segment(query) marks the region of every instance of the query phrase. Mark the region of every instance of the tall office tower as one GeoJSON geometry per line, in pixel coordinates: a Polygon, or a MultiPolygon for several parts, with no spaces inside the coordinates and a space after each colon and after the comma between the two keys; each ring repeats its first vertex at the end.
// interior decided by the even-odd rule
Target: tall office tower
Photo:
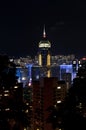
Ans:
{"type": "MultiPolygon", "coordinates": [[[[38,58],[39,63],[38,61],[39,66],[43,67],[44,69],[44,73],[46,73],[46,77],[50,77],[51,75],[50,69],[51,63],[51,56],[50,52],[51,44],[46,38],[46,35],[45,28],[44,26],[43,35],[43,41],[42,39],[39,43],[39,47],[38,58]]],[[[45,77],[45,76],[44,75],[44,77],[45,77]]]]}
{"type": "MultiPolygon", "coordinates": [[[[66,95],[67,89],[67,87],[65,81],[59,81],[58,82],[57,77],[53,77],[47,78],[49,77],[45,77],[41,79],[39,80],[41,81],[34,81],[32,82],[33,90],[33,130],[53,130],[52,123],[48,122],[48,118],[50,117],[52,110],[52,108],[58,108],[62,102],[63,102],[66,95]]],[[[56,116],[58,115],[54,115],[54,117],[56,116]]]]}

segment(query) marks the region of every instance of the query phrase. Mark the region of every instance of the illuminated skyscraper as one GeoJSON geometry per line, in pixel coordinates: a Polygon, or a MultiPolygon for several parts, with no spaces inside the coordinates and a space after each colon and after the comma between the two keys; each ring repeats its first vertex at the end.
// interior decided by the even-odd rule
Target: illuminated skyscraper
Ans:
{"type": "Polygon", "coordinates": [[[51,44],[46,38],[45,26],[44,25],[43,36],[43,41],[42,39],[39,43],[39,50],[38,54],[39,66],[44,68],[44,73],[46,73],[46,77],[50,77],[51,75],[50,69],[51,63],[51,56],[50,52],[51,44]]]}

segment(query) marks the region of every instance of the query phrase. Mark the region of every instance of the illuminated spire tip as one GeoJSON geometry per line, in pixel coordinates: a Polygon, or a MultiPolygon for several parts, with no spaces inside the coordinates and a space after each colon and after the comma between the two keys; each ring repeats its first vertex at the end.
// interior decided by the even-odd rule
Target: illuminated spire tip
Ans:
{"type": "Polygon", "coordinates": [[[46,38],[45,26],[44,24],[43,34],[43,38],[46,38]]]}

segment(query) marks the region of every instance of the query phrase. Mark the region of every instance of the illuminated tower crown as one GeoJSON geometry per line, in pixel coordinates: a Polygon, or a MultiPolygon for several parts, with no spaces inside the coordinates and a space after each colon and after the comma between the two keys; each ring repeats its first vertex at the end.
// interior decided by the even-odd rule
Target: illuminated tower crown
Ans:
{"type": "Polygon", "coordinates": [[[50,52],[51,44],[46,38],[45,26],[44,25],[43,34],[43,41],[42,39],[39,43],[39,66],[46,67],[47,69],[47,77],[50,77],[50,70],[51,60],[51,56],[50,52]]]}

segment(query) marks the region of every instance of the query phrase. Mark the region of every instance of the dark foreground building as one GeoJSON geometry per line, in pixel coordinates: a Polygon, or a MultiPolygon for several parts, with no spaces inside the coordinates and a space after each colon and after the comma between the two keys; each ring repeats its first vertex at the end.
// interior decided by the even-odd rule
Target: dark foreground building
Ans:
{"type": "MultiPolygon", "coordinates": [[[[58,81],[56,77],[49,77],[51,78],[46,77],[41,79],[39,80],[41,81],[33,81],[32,85],[33,87],[33,123],[32,121],[33,125],[33,130],[52,130],[54,129],[52,125],[53,124],[49,122],[48,119],[51,113],[53,108],[57,109],[60,103],[61,104],[63,102],[67,91],[67,87],[65,82],[63,81],[58,81]]],[[[54,116],[56,116],[55,114],[54,116]]]]}

